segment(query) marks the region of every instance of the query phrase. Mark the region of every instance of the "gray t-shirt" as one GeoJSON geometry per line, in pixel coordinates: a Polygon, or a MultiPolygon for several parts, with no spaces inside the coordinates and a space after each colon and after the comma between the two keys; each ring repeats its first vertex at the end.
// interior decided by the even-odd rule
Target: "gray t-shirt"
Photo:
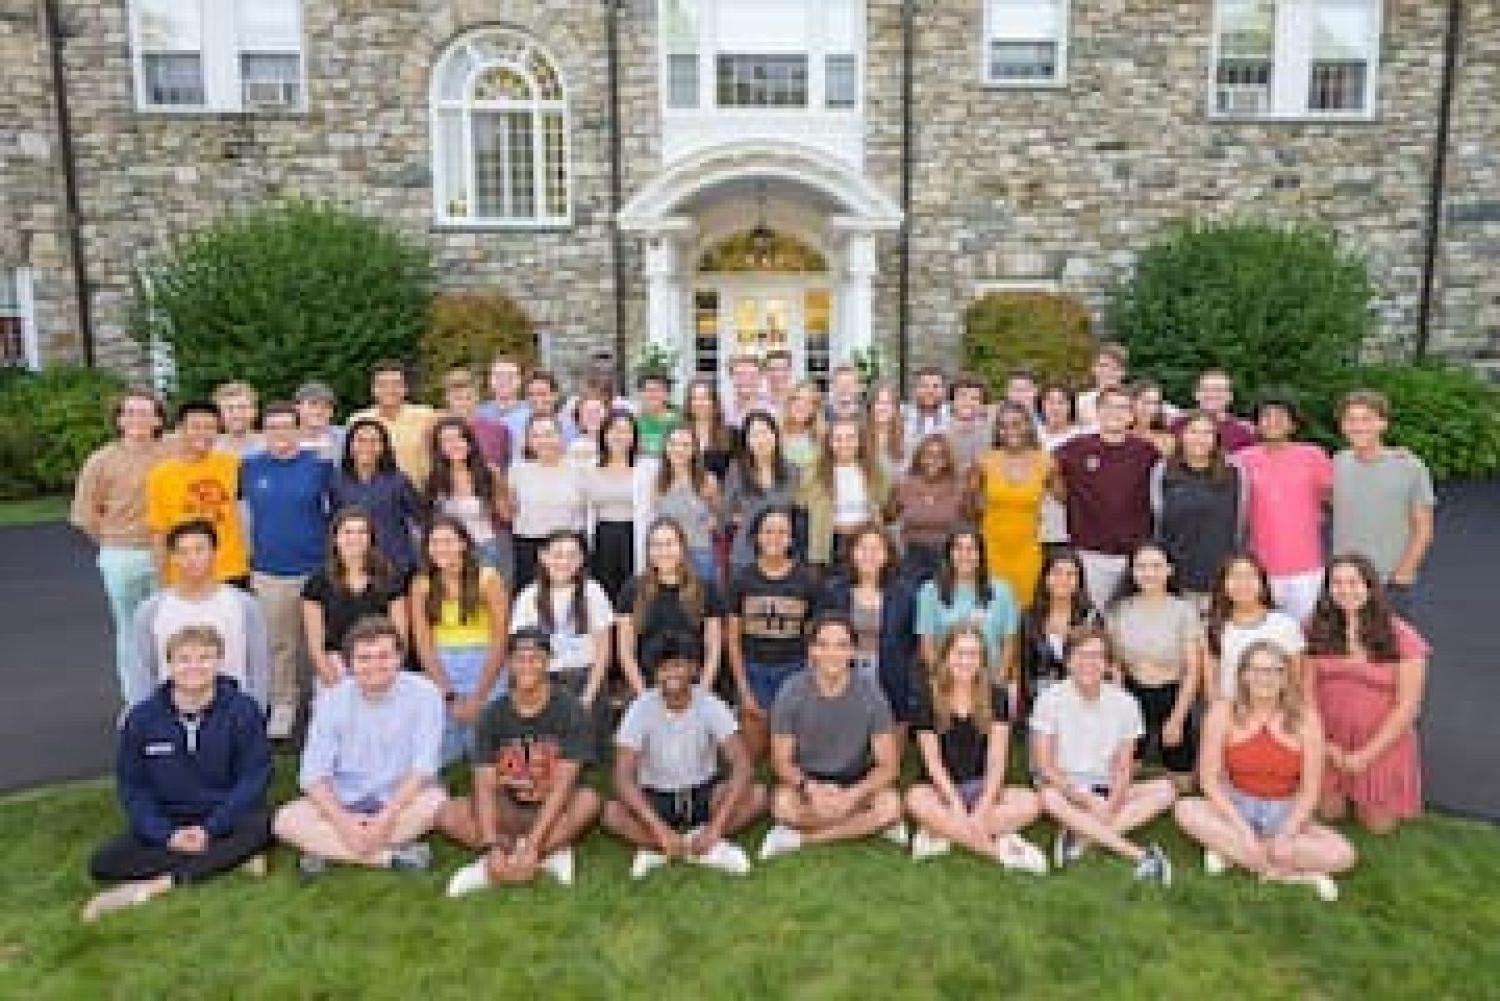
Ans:
{"type": "Polygon", "coordinates": [[[795,675],[784,683],[772,707],[771,726],[773,735],[794,737],[796,744],[795,758],[799,767],[813,777],[821,779],[852,779],[863,775],[871,765],[870,741],[874,735],[889,732],[894,724],[890,708],[878,686],[868,678],[853,672],[843,690],[833,697],[823,696],[816,686],[814,671],[808,670],[795,675]]]}
{"type": "Polygon", "coordinates": [[[1347,449],[1335,455],[1332,519],[1332,550],[1334,554],[1357,553],[1370,559],[1379,573],[1387,577],[1394,572],[1410,538],[1410,514],[1413,507],[1435,505],[1435,498],[1430,473],[1421,458],[1402,448],[1386,448],[1373,460],[1363,461],[1347,449]]]}
{"type": "Polygon", "coordinates": [[[1107,621],[1118,655],[1130,677],[1143,685],[1155,686],[1179,681],[1186,667],[1184,649],[1196,644],[1203,633],[1198,613],[1191,601],[1169,594],[1161,601],[1152,601],[1138,595],[1121,600],[1108,614],[1107,621]]]}
{"type": "Polygon", "coordinates": [[[695,689],[687,709],[675,715],[667,707],[658,689],[652,688],[642,693],[628,707],[616,734],[616,744],[639,752],[638,781],[645,788],[663,792],[676,792],[699,786],[713,779],[717,771],[717,754],[721,743],[740,728],[727,704],[716,696],[701,689],[695,689]]]}

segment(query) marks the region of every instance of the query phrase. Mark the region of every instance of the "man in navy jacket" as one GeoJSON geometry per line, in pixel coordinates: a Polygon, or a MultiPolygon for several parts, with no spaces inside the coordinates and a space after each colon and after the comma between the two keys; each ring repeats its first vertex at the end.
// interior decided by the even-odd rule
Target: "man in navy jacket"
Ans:
{"type": "MultiPolygon", "coordinates": [[[[187,626],[170,637],[165,646],[170,675],[151,697],[131,709],[120,735],[116,766],[119,799],[129,821],[129,830],[98,848],[89,862],[95,880],[121,882],[93,897],[84,908],[82,918],[90,922],[114,910],[142,904],[180,885],[192,884],[237,867],[257,857],[269,842],[269,817],[265,797],[271,773],[270,751],[260,707],[231,679],[218,673],[225,644],[212,626],[187,626]]],[[[253,867],[263,872],[263,858],[253,867]]]]}

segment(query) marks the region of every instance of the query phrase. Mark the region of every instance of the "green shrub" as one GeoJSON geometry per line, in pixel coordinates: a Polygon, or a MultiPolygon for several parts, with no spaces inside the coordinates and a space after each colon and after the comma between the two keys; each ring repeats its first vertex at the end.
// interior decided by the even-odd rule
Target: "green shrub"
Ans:
{"type": "Polygon", "coordinates": [[[1372,287],[1363,260],[1340,249],[1330,234],[1313,228],[1247,222],[1197,223],[1175,228],[1140,255],[1132,281],[1118,288],[1111,318],[1116,333],[1131,349],[1131,368],[1158,378],[1170,398],[1189,401],[1197,374],[1207,368],[1222,368],[1234,374],[1239,395],[1248,400],[1264,387],[1276,386],[1320,392],[1354,361],[1372,322],[1369,309],[1372,287]]]}
{"type": "Polygon", "coordinates": [[[178,242],[169,259],[147,269],[137,285],[134,326],[142,337],[155,333],[172,344],[179,395],[204,396],[219,382],[238,378],[257,386],[263,399],[288,398],[301,381],[315,377],[330,384],[342,401],[352,403],[366,398],[370,364],[385,357],[411,359],[427,317],[432,273],[429,251],[382,222],[327,204],[292,201],[225,217],[178,242]]]}
{"type": "Polygon", "coordinates": [[[1320,393],[1308,406],[1312,436],[1331,444],[1338,442],[1335,411],[1339,398],[1347,391],[1358,388],[1379,390],[1390,399],[1393,413],[1387,440],[1411,449],[1425,460],[1436,479],[1484,477],[1500,473],[1500,392],[1481,376],[1467,369],[1438,365],[1370,365],[1353,367],[1339,378],[1335,391],[1320,393]]]}
{"type": "Polygon", "coordinates": [[[452,368],[485,369],[497,354],[511,354],[525,367],[535,363],[536,339],[533,323],[522,307],[502,293],[444,293],[434,297],[429,311],[427,325],[421,337],[419,353],[421,369],[430,394],[439,394],[442,375],[452,368]]]}
{"type": "Polygon", "coordinates": [[[1086,307],[1069,297],[1037,291],[1007,291],[990,293],[971,304],[964,314],[962,368],[985,378],[993,390],[1001,390],[1011,369],[1029,367],[1042,382],[1059,382],[1073,386],[1082,382],[1097,346],[1091,331],[1091,321],[1086,307]]]}
{"type": "Polygon", "coordinates": [[[38,373],[12,370],[0,375],[0,499],[26,498],[67,490],[87,454],[111,437],[111,408],[125,384],[117,377],[103,371],[73,366],[57,366],[38,373]]]}

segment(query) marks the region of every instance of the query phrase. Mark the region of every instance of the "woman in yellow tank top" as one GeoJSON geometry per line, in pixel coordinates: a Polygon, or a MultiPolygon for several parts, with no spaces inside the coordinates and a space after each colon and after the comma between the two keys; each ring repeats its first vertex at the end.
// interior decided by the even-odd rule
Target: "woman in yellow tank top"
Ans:
{"type": "Polygon", "coordinates": [[[968,486],[971,506],[982,531],[992,573],[1006,580],[1022,608],[1029,606],[1044,556],[1040,538],[1040,510],[1052,473],[1052,460],[1040,446],[1034,420],[1026,408],[1006,402],[996,412],[994,446],[971,467],[968,486]]]}

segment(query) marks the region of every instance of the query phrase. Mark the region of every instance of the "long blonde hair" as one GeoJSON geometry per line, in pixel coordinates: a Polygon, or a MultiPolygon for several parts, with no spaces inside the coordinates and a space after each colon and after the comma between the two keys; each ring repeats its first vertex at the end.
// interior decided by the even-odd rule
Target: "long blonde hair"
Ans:
{"type": "Polygon", "coordinates": [[[822,438],[825,432],[823,411],[824,401],[822,390],[815,381],[809,379],[798,383],[789,394],[780,416],[780,424],[783,435],[798,434],[807,434],[818,440],[822,438]],[[813,397],[812,415],[806,424],[796,424],[792,419],[792,400],[805,394],[813,397]]]}
{"type": "Polygon", "coordinates": [[[939,732],[946,732],[952,724],[952,709],[957,682],[950,664],[950,655],[959,640],[969,638],[978,644],[981,658],[981,668],[976,674],[970,686],[970,711],[975,727],[982,732],[987,732],[991,722],[991,687],[994,683],[989,662],[989,649],[983,632],[976,626],[965,624],[957,627],[943,639],[931,679],[933,715],[939,732]]]}
{"type": "Polygon", "coordinates": [[[1290,733],[1299,732],[1302,724],[1303,706],[1302,684],[1294,658],[1275,642],[1263,639],[1251,643],[1242,653],[1235,668],[1235,690],[1233,702],[1233,715],[1237,724],[1243,724],[1248,718],[1251,707],[1251,700],[1246,678],[1247,669],[1253,657],[1263,653],[1275,658],[1282,666],[1283,687],[1280,694],[1278,710],[1285,728],[1290,733]]]}

